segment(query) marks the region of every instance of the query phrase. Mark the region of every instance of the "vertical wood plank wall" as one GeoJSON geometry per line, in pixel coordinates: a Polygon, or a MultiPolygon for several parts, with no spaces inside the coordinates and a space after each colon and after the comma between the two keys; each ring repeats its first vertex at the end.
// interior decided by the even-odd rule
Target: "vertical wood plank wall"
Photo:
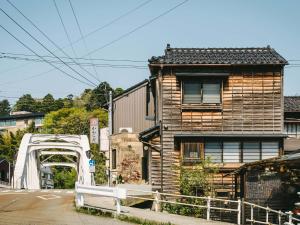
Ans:
{"type": "Polygon", "coordinates": [[[206,134],[216,133],[225,134],[269,134],[282,133],[282,82],[282,77],[281,72],[262,72],[256,73],[246,72],[240,73],[231,73],[228,77],[223,79],[223,89],[221,109],[217,110],[202,110],[183,109],[181,102],[181,81],[173,74],[164,74],[161,84],[162,88],[161,96],[162,100],[162,120],[164,128],[162,133],[163,145],[163,175],[164,191],[169,192],[178,191],[179,187],[179,173],[173,165],[180,165],[180,151],[174,147],[174,135],[177,134],[201,133],[206,134]]]}

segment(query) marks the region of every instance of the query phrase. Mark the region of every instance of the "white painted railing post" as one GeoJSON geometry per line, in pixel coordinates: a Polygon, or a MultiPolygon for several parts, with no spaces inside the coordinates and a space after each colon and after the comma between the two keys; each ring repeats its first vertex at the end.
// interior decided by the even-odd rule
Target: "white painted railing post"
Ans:
{"type": "Polygon", "coordinates": [[[159,200],[160,198],[159,193],[156,189],[155,196],[154,204],[156,204],[154,206],[155,212],[159,212],[160,211],[159,200]]]}
{"type": "Polygon", "coordinates": [[[121,202],[120,198],[116,198],[116,212],[118,216],[121,212],[121,202]]]}
{"type": "Polygon", "coordinates": [[[207,220],[210,220],[210,212],[211,198],[209,195],[207,198],[207,220]]]}
{"type": "Polygon", "coordinates": [[[292,222],[292,214],[294,214],[290,211],[286,212],[287,215],[288,213],[288,224],[290,225],[294,224],[292,222]]]}
{"type": "Polygon", "coordinates": [[[268,225],[269,221],[269,207],[267,205],[266,210],[266,222],[268,225]]]}
{"type": "Polygon", "coordinates": [[[238,199],[238,204],[237,208],[238,212],[237,217],[237,225],[240,225],[241,223],[241,210],[242,212],[241,207],[241,201],[242,200],[238,199]]]}
{"type": "Polygon", "coordinates": [[[278,218],[278,224],[281,225],[281,213],[282,213],[279,209],[278,218]]]}
{"type": "Polygon", "coordinates": [[[251,203],[251,223],[252,225],[254,220],[253,211],[253,205],[251,203]]]}

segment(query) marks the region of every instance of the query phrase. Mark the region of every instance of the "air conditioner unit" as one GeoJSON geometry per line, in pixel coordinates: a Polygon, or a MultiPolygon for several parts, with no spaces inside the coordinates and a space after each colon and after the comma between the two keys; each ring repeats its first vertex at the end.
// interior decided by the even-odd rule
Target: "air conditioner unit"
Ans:
{"type": "Polygon", "coordinates": [[[119,133],[132,133],[132,128],[130,127],[123,127],[119,128],[119,133]]]}

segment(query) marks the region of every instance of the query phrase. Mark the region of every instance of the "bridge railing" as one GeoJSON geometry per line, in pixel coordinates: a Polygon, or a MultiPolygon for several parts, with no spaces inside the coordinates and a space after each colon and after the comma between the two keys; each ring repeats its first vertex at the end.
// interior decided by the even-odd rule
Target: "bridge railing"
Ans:
{"type": "Polygon", "coordinates": [[[83,185],[76,182],[75,187],[76,198],[75,202],[77,207],[83,207],[84,205],[84,194],[88,194],[92,195],[108,197],[114,198],[116,201],[116,208],[117,214],[120,214],[121,210],[121,199],[126,199],[126,189],[122,188],[115,187],[95,186],[83,185]]]}
{"type": "Polygon", "coordinates": [[[158,212],[161,211],[161,204],[165,204],[178,205],[201,208],[206,209],[206,219],[211,221],[212,217],[211,211],[222,211],[235,213],[235,218],[236,224],[241,225],[244,221],[252,224],[276,224],[271,221],[270,214],[272,213],[277,215],[277,224],[293,225],[300,221],[297,217],[296,219],[291,212],[283,212],[274,210],[268,207],[265,207],[244,201],[239,200],[234,200],[215,198],[209,196],[203,197],[184,195],[167,193],[163,193],[156,191],[149,191],[134,189],[129,189],[114,187],[88,186],[76,184],[76,205],[80,207],[84,205],[84,198],[83,194],[90,194],[114,198],[116,201],[116,211],[118,215],[121,211],[121,199],[139,199],[147,201],[153,201],[153,205],[154,211],[158,212]],[[260,218],[255,218],[254,213],[254,208],[260,209],[260,213],[265,215],[265,219],[263,222],[260,218]],[[242,217],[243,209],[247,206],[250,207],[250,219],[245,214],[243,222],[242,217]],[[204,200],[197,204],[193,204],[188,201],[178,201],[178,199],[185,199],[204,200]],[[217,203],[222,203],[220,207],[217,203]]]}

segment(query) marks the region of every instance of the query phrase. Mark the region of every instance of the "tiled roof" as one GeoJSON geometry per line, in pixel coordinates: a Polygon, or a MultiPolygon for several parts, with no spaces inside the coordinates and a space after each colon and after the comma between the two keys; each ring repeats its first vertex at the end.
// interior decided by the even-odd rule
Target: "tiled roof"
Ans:
{"type": "Polygon", "coordinates": [[[275,65],[273,64],[284,65],[289,63],[279,54],[275,50],[269,46],[262,48],[171,48],[169,44],[165,50],[165,55],[156,57],[154,55],[149,61],[150,64],[200,64],[239,65],[275,65]]]}
{"type": "Polygon", "coordinates": [[[284,111],[287,112],[300,112],[300,96],[285,96],[284,99],[284,111]]]}

